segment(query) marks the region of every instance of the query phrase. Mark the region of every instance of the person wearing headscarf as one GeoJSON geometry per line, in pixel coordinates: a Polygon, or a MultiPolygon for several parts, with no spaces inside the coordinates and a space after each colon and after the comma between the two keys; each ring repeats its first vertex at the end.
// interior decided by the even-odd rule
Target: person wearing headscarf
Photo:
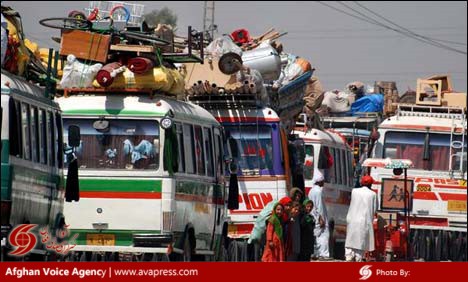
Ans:
{"type": "Polygon", "coordinates": [[[304,193],[300,188],[294,187],[290,190],[290,192],[289,194],[291,199],[294,203],[294,201],[298,201],[298,202],[302,203],[304,199],[304,193]]]}
{"type": "Polygon", "coordinates": [[[286,261],[298,261],[299,255],[301,251],[301,232],[300,219],[301,203],[297,201],[294,201],[291,208],[290,217],[286,224],[285,249],[285,255],[286,261]]]}
{"type": "Polygon", "coordinates": [[[362,176],[361,183],[362,187],[352,189],[351,200],[346,220],[347,220],[347,231],[345,246],[345,251],[346,261],[356,261],[361,262],[366,251],[372,251],[375,249],[374,240],[373,220],[377,207],[377,197],[375,192],[370,189],[375,180],[370,176],[362,176]]]}
{"type": "Polygon", "coordinates": [[[312,255],[314,250],[314,245],[315,239],[314,235],[315,221],[312,215],[310,214],[313,208],[313,202],[309,199],[305,199],[303,202],[303,213],[300,221],[301,233],[301,251],[299,257],[299,261],[310,261],[312,255]]]}
{"type": "Polygon", "coordinates": [[[284,261],[285,253],[284,255],[283,231],[282,222],[281,218],[283,217],[284,209],[282,203],[276,203],[273,208],[272,214],[268,220],[266,232],[266,243],[262,257],[262,262],[280,262],[284,261]]]}
{"type": "Polygon", "coordinates": [[[321,219],[320,222],[316,221],[314,232],[315,239],[314,253],[314,257],[323,258],[329,258],[329,232],[327,210],[323,196],[323,188],[325,181],[323,174],[318,170],[314,170],[313,185],[309,192],[308,197],[313,203],[314,207],[312,212],[312,216],[315,212],[317,218],[321,219]]]}

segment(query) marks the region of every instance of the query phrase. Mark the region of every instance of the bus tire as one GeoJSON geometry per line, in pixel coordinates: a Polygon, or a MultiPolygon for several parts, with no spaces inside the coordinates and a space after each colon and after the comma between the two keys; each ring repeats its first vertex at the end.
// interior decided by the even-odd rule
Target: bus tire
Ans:
{"type": "Polygon", "coordinates": [[[195,233],[193,228],[188,228],[187,231],[183,245],[183,261],[193,261],[194,255],[194,251],[196,247],[195,245],[196,245],[195,233]]]}

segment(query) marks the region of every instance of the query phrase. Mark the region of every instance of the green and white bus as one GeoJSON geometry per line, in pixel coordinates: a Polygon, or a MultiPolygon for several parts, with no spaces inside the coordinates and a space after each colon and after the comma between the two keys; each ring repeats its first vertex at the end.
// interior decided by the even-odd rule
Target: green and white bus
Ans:
{"type": "Polygon", "coordinates": [[[175,259],[192,260],[200,256],[213,258],[220,243],[221,231],[224,221],[224,208],[225,196],[223,174],[223,135],[221,125],[203,108],[167,97],[130,93],[99,93],[89,90],[80,94],[56,99],[63,112],[65,128],[75,125],[81,129],[81,144],[75,151],[79,166],[80,202],[65,203],[65,214],[72,233],[79,234],[74,250],[83,251],[79,255],[101,252],[116,254],[129,253],[133,259],[135,253],[156,254],[153,259],[167,259],[166,253],[172,252],[175,259]]]}
{"type": "MultiPolygon", "coordinates": [[[[10,247],[7,241],[7,236],[14,227],[21,224],[35,224],[39,226],[47,226],[52,229],[61,228],[65,224],[63,212],[65,193],[63,178],[63,136],[61,112],[57,104],[45,96],[42,88],[28,82],[22,78],[1,70],[1,96],[2,118],[1,145],[1,215],[2,259],[9,259],[5,256],[10,247]]],[[[43,244],[37,244],[32,253],[46,254],[43,244]]]]}

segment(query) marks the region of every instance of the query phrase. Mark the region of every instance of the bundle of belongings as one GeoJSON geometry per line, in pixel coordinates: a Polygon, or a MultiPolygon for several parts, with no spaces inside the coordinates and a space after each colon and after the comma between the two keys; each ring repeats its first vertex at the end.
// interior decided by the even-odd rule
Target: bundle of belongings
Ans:
{"type": "MultiPolygon", "coordinates": [[[[145,32],[140,30],[144,27],[138,27],[127,25],[117,28],[112,26],[112,21],[91,19],[91,13],[89,17],[78,11],[72,11],[68,16],[77,19],[75,25],[69,24],[66,29],[61,29],[60,48],[58,70],[56,74],[59,89],[102,89],[107,90],[142,89],[154,92],[167,94],[184,98],[185,80],[183,75],[177,67],[177,63],[166,55],[171,53],[172,58],[179,54],[183,55],[188,43],[174,43],[174,33],[170,25],[160,24],[156,27],[149,27],[144,24],[145,32]],[[102,27],[105,21],[109,21],[107,29],[95,31],[95,26],[102,27]],[[83,22],[94,24],[87,29],[82,28],[83,22]]],[[[32,43],[33,53],[46,67],[50,56],[48,50],[39,48],[32,43]]],[[[47,18],[40,22],[47,27],[47,18]]],[[[188,36],[195,36],[193,32],[188,36]]]]}
{"type": "Polygon", "coordinates": [[[327,116],[331,115],[336,116],[344,116],[355,115],[356,113],[369,112],[382,112],[384,104],[384,96],[380,93],[374,93],[374,88],[367,86],[364,83],[357,81],[349,83],[346,87],[346,90],[342,91],[336,89],[331,91],[325,91],[321,106],[317,109],[317,113],[322,116],[327,116]]]}
{"type": "Polygon", "coordinates": [[[312,108],[322,91],[320,83],[316,77],[312,77],[314,69],[306,59],[284,52],[282,44],[277,39],[286,33],[281,34],[272,29],[257,37],[252,37],[247,29],[239,29],[229,34],[216,39],[207,46],[205,50],[206,57],[203,65],[186,64],[186,94],[188,98],[200,95],[235,95],[248,94],[255,95],[258,106],[271,107],[278,113],[284,124],[294,125],[296,117],[303,111],[304,105],[312,108]]]}

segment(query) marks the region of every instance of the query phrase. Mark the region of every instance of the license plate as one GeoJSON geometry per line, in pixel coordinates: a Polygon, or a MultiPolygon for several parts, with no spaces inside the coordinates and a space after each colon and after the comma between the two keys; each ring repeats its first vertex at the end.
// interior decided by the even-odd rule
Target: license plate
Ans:
{"type": "Polygon", "coordinates": [[[115,235],[113,234],[87,234],[86,241],[87,241],[87,245],[91,245],[108,246],[114,246],[115,244],[115,235]]]}
{"type": "Polygon", "coordinates": [[[448,206],[447,208],[449,212],[467,212],[467,202],[463,201],[449,200],[448,202],[448,206]]]}

